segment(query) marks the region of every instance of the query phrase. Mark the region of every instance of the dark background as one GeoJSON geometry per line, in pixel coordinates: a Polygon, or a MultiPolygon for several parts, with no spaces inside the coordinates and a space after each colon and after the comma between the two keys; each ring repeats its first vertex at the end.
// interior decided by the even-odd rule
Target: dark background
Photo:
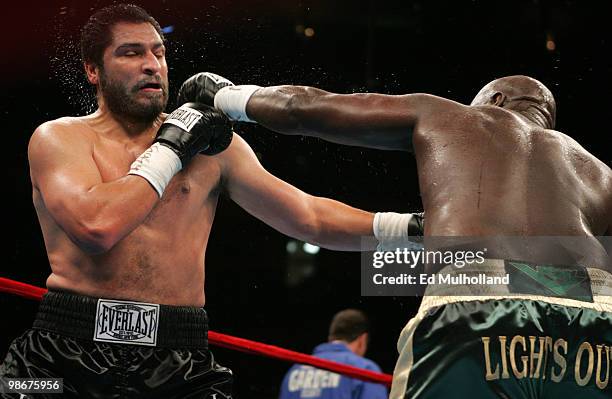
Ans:
{"type": "MultiPolygon", "coordinates": [[[[306,84],[337,92],[376,91],[392,94],[426,92],[466,103],[490,80],[507,74],[526,74],[541,80],[554,92],[558,106],[557,129],[573,137],[608,165],[612,165],[608,122],[612,69],[608,52],[612,51],[605,2],[553,1],[322,1],[157,1],[135,2],[148,10],[162,25],[175,27],[167,37],[172,94],[184,79],[197,71],[214,71],[239,84],[306,84]],[[313,28],[313,37],[304,36],[304,28],[313,28]],[[554,42],[554,48],[547,49],[547,40],[554,42]]],[[[419,305],[416,298],[360,297],[359,254],[321,250],[316,256],[287,254],[288,239],[245,213],[228,199],[221,200],[207,253],[206,305],[213,330],[305,352],[326,339],[328,322],[336,311],[350,306],[366,310],[373,324],[370,355],[388,374],[393,371],[398,333],[419,305]]],[[[106,1],[41,1],[3,7],[2,102],[4,153],[10,155],[6,196],[13,202],[6,211],[5,230],[10,237],[0,275],[41,286],[50,272],[31,199],[26,150],[29,136],[41,122],[67,115],[82,115],[94,110],[92,92],[85,82],[78,57],[78,31],[92,11],[110,3],[106,1]]],[[[281,136],[253,126],[244,135],[270,172],[310,193],[334,198],[367,210],[420,211],[420,202],[414,159],[405,153],[375,151],[327,144],[315,139],[281,136]]],[[[237,398],[273,398],[288,364],[216,348],[217,360],[235,370],[237,398]]],[[[0,357],[11,341],[32,323],[37,303],[0,293],[0,357]]]]}

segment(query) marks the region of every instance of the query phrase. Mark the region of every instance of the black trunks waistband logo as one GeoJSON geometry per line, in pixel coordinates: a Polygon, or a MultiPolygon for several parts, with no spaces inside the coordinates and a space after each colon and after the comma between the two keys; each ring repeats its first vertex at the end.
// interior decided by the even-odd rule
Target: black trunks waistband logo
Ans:
{"type": "Polygon", "coordinates": [[[156,346],[159,315],[159,304],[154,304],[113,300],[99,299],[97,306],[95,328],[94,341],[98,341],[156,346]]]}

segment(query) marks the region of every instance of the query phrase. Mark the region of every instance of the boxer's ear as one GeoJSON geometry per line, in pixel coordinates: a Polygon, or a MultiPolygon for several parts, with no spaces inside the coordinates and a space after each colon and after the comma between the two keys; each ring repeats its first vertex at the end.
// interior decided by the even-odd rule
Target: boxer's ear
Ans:
{"type": "Polygon", "coordinates": [[[491,104],[495,106],[503,107],[506,101],[506,97],[503,93],[499,92],[495,92],[491,97],[491,104]]]}
{"type": "Polygon", "coordinates": [[[92,63],[85,62],[84,65],[85,72],[88,80],[91,84],[96,85],[99,83],[99,79],[100,69],[99,67],[92,63]]]}

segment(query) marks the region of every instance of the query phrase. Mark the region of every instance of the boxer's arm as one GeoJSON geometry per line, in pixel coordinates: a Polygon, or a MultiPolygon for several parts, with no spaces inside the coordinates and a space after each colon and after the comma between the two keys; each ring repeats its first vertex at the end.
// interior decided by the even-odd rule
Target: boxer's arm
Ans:
{"type": "Polygon", "coordinates": [[[235,85],[225,78],[210,72],[201,72],[187,79],[182,85],[179,91],[179,102],[193,101],[211,105],[225,113],[233,121],[256,122],[270,129],[283,134],[312,136],[342,144],[392,150],[412,151],[412,134],[419,124],[428,120],[454,119],[457,114],[451,111],[466,107],[451,100],[427,94],[387,95],[372,93],[346,94],[336,94],[312,87],[302,86],[287,86],[262,87],[254,85],[235,85]]]}
{"type": "Polygon", "coordinates": [[[336,143],[382,149],[411,151],[412,147],[412,133],[420,119],[441,111],[446,100],[427,94],[390,95],[374,94],[335,94],[311,87],[297,86],[278,86],[261,88],[253,93],[246,106],[246,112],[249,118],[270,129],[284,134],[313,136],[336,143]]]}
{"type": "Polygon", "coordinates": [[[337,250],[361,250],[361,236],[373,236],[373,214],[349,206],[334,200],[312,196],[277,178],[264,169],[247,143],[236,134],[229,149],[217,156],[221,163],[224,186],[233,200],[251,214],[282,233],[310,243],[337,250]]]}
{"type": "Polygon", "coordinates": [[[142,222],[158,201],[158,195],[148,182],[139,176],[127,175],[110,182],[103,182],[99,170],[93,157],[93,145],[79,133],[72,130],[68,131],[63,127],[47,123],[37,129],[30,140],[28,151],[30,170],[33,187],[40,192],[46,208],[58,225],[63,229],[73,242],[86,252],[99,253],[107,251],[142,222]]]}

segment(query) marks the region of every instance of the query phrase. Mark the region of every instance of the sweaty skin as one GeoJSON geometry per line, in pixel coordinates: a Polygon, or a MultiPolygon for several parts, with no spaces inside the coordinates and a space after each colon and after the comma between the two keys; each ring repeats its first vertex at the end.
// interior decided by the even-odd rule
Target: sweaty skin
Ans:
{"type": "MultiPolygon", "coordinates": [[[[537,101],[549,100],[536,80],[523,76],[516,76],[501,79],[481,92],[470,106],[427,94],[414,94],[395,96],[376,94],[339,95],[309,87],[295,86],[279,86],[259,89],[249,100],[246,111],[250,118],[270,129],[281,133],[313,136],[337,143],[383,149],[414,151],[417,163],[420,191],[427,220],[425,227],[425,236],[592,236],[612,234],[612,171],[571,138],[551,128],[554,121],[554,106],[540,106],[537,101]]],[[[602,246],[596,243],[591,251],[593,264],[612,271],[602,246]]],[[[524,248],[511,248],[500,239],[498,253],[518,260],[525,257],[524,248]]]]}
{"type": "MultiPolygon", "coordinates": [[[[251,214],[285,234],[333,249],[360,250],[362,235],[372,235],[373,215],[332,200],[309,195],[269,174],[260,164],[248,144],[235,134],[229,149],[215,156],[198,155],[172,179],[161,199],[145,179],[127,173],[132,162],[150,146],[165,114],[148,123],[112,114],[99,92],[98,99],[99,109],[93,114],[79,118],[67,117],[45,123],[33,133],[28,150],[34,203],[41,227],[52,272],[47,281],[47,288],[97,297],[132,300],[173,305],[204,306],[205,253],[219,195],[224,192],[251,214]]],[[[167,82],[167,69],[160,38],[150,24],[119,23],[113,27],[113,41],[104,54],[104,70],[108,77],[132,87],[142,80],[155,80],[163,84],[167,82]]],[[[130,100],[147,105],[162,93],[151,89],[136,92],[130,100]]],[[[90,83],[99,85],[100,71],[98,67],[85,65],[90,83]]]]}

